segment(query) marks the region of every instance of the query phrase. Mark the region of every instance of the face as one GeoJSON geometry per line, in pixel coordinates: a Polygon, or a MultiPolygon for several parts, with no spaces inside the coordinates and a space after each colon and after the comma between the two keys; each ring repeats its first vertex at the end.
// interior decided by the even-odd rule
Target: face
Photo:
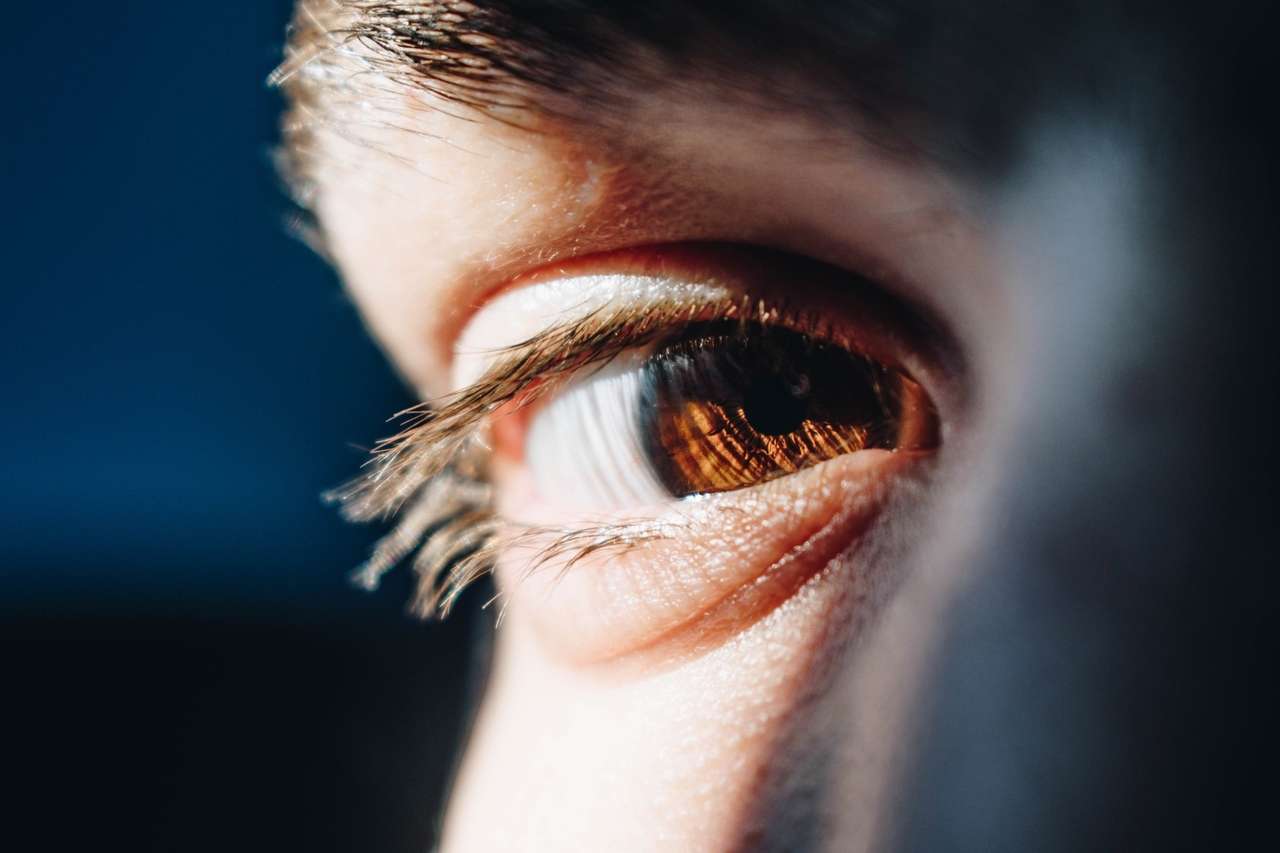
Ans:
{"type": "MultiPolygon", "coordinates": [[[[419,611],[441,616],[471,580],[493,571],[499,612],[494,667],[445,820],[445,849],[834,849],[1040,836],[1067,818],[1038,804],[1115,796],[1151,745],[1135,722],[1150,694],[1120,687],[1136,665],[1150,678],[1166,673],[1184,635],[1168,616],[1207,557],[1205,525],[1236,517],[1201,495],[1220,478],[1200,449],[1240,390],[1206,363],[1243,363],[1221,328],[1196,325],[1237,291],[1204,284],[1231,257],[1243,288],[1253,273],[1217,203],[1234,166],[1207,193],[1194,164],[1233,140],[1204,131],[1217,117],[1196,112],[1200,49],[1182,30],[1152,27],[1138,53],[1124,22],[1084,9],[1023,23],[970,6],[963,21],[923,6],[822,4],[802,19],[764,5],[524,3],[303,5],[282,79],[296,103],[290,118],[293,174],[371,330],[425,402],[343,497],[353,518],[397,516],[397,525],[358,575],[370,585],[403,561],[420,575],[419,611]],[[1160,572],[1162,602],[1143,583],[1160,572]],[[1130,763],[1109,764],[1121,739],[1130,763]]],[[[1212,555],[1251,546],[1239,535],[1212,555]]]]}

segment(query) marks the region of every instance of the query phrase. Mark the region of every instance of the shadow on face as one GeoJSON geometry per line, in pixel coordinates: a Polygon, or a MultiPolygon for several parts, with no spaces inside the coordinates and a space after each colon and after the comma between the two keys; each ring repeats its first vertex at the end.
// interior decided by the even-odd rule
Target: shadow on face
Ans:
{"type": "MultiPolygon", "coordinates": [[[[1263,708],[1255,687],[1264,659],[1264,491],[1274,464],[1259,405],[1272,388],[1269,142],[1258,94],[1266,89],[1259,12],[1115,3],[1014,11],[1001,4],[821,4],[802,13],[763,4],[496,3],[443,16],[390,4],[304,21],[299,58],[284,74],[306,121],[293,130],[297,166],[336,259],[378,337],[425,395],[449,394],[392,444],[355,514],[376,516],[385,493],[414,497],[386,557],[426,541],[416,560],[431,610],[492,557],[505,607],[495,672],[455,794],[448,834],[458,849],[682,848],[1003,850],[1156,847],[1246,826],[1255,798],[1263,708]],[[941,440],[916,448],[882,441],[880,451],[928,450],[928,461],[892,475],[844,432],[833,458],[818,458],[816,436],[832,437],[812,377],[878,401],[890,374],[919,383],[941,440]],[[746,363],[786,392],[787,428],[754,429],[743,404],[746,363]],[[822,346],[855,351],[862,384],[801,369],[822,346]],[[759,355],[759,338],[776,325],[797,338],[784,371],[759,355]],[[674,457],[686,482],[733,483],[733,488],[668,490],[674,457]],[[447,475],[477,496],[461,502],[435,486],[447,475]],[[652,376],[673,377],[641,418],[636,400],[655,400],[652,376]],[[356,31],[339,51],[320,36],[356,31]],[[656,443],[642,425],[673,424],[656,443]],[[739,339],[690,332],[734,327],[739,339]]],[[[395,562],[375,556],[373,578],[395,562]]]]}

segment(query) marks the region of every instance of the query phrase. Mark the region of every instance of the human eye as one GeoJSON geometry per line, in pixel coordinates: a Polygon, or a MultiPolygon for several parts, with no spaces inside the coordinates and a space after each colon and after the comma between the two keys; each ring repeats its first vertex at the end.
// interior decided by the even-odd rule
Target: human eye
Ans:
{"type": "Polygon", "coordinates": [[[424,612],[446,612],[465,584],[495,567],[505,605],[516,603],[553,646],[571,659],[593,661],[652,647],[693,651],[729,636],[784,602],[867,536],[900,492],[925,480],[946,434],[946,413],[934,401],[947,379],[945,348],[927,323],[862,276],[790,255],[745,247],[693,244],[651,247],[587,257],[521,278],[481,305],[456,340],[453,391],[412,413],[406,431],[381,445],[371,473],[342,496],[354,517],[400,512],[401,521],[360,575],[368,583],[422,542],[413,561],[423,581],[419,605],[424,612]]]}
{"type": "Polygon", "coordinates": [[[751,319],[691,324],[646,352],[627,352],[560,391],[530,422],[524,456],[541,496],[563,495],[587,508],[626,509],[691,496],[748,488],[848,453],[873,450],[929,449],[932,416],[918,384],[902,372],[808,333],[751,319]]]}

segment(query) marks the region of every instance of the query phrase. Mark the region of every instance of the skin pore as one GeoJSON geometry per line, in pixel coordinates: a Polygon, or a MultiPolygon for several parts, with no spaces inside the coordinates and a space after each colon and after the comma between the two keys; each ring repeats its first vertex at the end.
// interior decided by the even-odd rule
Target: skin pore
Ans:
{"type": "MultiPolygon", "coordinates": [[[[406,378],[438,410],[495,376],[467,364],[480,351],[520,358],[522,343],[558,329],[500,313],[504,296],[551,282],[587,289],[637,277],[659,295],[687,286],[729,295],[743,329],[820,314],[822,330],[912,374],[937,409],[941,441],[924,461],[850,453],[744,489],[640,506],[593,521],[536,483],[531,422],[563,396],[558,378],[525,410],[518,391],[484,400],[471,436],[482,462],[438,461],[477,488],[484,521],[534,518],[556,530],[657,521],[663,535],[577,552],[499,549],[494,570],[502,609],[492,676],[446,813],[445,850],[875,849],[905,830],[910,850],[961,837],[974,849],[1047,849],[1045,827],[1073,827],[1128,800],[1095,783],[1119,755],[1171,754],[1142,740],[1159,710],[1115,687],[1127,649],[1144,649],[1139,674],[1189,656],[1135,578],[1168,577],[1247,538],[1209,535],[1205,523],[1228,514],[1200,423],[1249,397],[1204,365],[1253,367],[1191,321],[1240,311],[1228,297],[1250,277],[1220,275],[1246,254],[1213,251],[1215,198],[1176,170],[1181,162],[1220,163],[1194,111],[1223,99],[1169,98],[1161,85],[1200,55],[1137,16],[1144,52],[1091,36],[1128,33],[1109,11],[1050,11],[1024,22],[980,3],[948,26],[928,27],[930,4],[820,4],[800,18],[757,3],[739,15],[726,4],[606,4],[618,26],[601,25],[588,3],[304,4],[301,26],[313,43],[285,68],[297,104],[293,143],[325,244],[380,342],[406,378]],[[977,574],[992,580],[980,605],[954,598],[977,574]],[[894,310],[849,296],[869,284],[894,310]],[[538,22],[527,31],[508,23],[502,9],[538,22]]],[[[572,441],[584,467],[596,451],[576,433],[572,441]]],[[[647,358],[654,336],[625,351],[647,358]]]]}

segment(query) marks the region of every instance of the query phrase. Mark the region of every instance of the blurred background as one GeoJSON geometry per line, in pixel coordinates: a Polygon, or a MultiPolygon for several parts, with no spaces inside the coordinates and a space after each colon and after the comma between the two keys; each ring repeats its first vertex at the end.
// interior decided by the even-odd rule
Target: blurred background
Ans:
{"type": "Polygon", "coordinates": [[[369,340],[333,272],[287,232],[290,209],[270,166],[280,101],[263,81],[278,61],[290,3],[258,0],[224,5],[163,2],[20,4],[7,10],[12,35],[1,57],[9,100],[3,138],[3,355],[3,415],[0,419],[0,630],[4,647],[3,760],[14,792],[5,810],[48,851],[82,845],[143,850],[425,850],[435,838],[439,805],[460,735],[474,635],[483,629],[474,603],[447,624],[421,624],[404,615],[407,581],[395,577],[375,596],[358,592],[345,581],[379,531],[345,525],[318,495],[353,474],[387,416],[413,401],[369,340]]]}

